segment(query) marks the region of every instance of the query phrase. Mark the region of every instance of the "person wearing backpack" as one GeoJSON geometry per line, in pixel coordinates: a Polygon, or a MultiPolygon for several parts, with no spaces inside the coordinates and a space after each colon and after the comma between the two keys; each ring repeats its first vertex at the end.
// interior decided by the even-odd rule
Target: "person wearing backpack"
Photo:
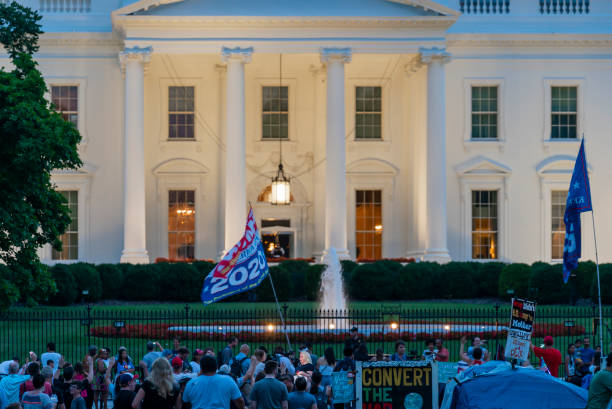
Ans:
{"type": "Polygon", "coordinates": [[[233,354],[233,348],[238,345],[238,338],[234,336],[230,336],[227,341],[227,346],[221,351],[219,353],[217,357],[217,362],[219,369],[223,365],[230,365],[232,360],[233,354]]]}
{"type": "Polygon", "coordinates": [[[250,365],[249,355],[250,347],[246,344],[241,345],[239,354],[236,355],[232,362],[230,367],[232,375],[238,378],[244,375],[247,371],[250,365]]]}

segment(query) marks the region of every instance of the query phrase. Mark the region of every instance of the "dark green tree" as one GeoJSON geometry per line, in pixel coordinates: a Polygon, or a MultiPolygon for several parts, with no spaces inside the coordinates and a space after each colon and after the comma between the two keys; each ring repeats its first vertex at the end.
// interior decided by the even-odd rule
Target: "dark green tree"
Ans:
{"type": "Polygon", "coordinates": [[[45,98],[47,90],[45,82],[32,56],[38,49],[38,37],[42,32],[38,13],[13,1],[10,5],[0,5],[0,40],[12,62],[12,66],[0,69],[0,258],[7,268],[0,269],[0,298],[4,299],[0,308],[20,299],[31,305],[46,299],[55,292],[55,284],[46,267],[39,261],[37,250],[46,243],[51,243],[55,249],[61,250],[61,243],[58,239],[70,222],[69,211],[61,194],[55,190],[50,179],[52,169],[78,168],[81,164],[77,149],[77,145],[81,138],[77,128],[62,118],[45,98]]]}

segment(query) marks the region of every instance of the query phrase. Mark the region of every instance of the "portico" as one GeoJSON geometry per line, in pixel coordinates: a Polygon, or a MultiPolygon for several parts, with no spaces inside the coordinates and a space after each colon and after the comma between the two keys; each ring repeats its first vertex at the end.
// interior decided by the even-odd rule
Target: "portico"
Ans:
{"type": "MultiPolygon", "coordinates": [[[[452,10],[419,9],[402,3],[403,17],[335,18],[326,22],[310,17],[217,17],[182,14],[189,1],[147,9],[142,1],[113,13],[114,26],[124,35],[125,50],[120,53],[120,61],[125,70],[124,250],[120,261],[135,263],[150,262],[149,257],[169,257],[168,229],[160,223],[169,203],[166,198],[173,187],[195,192],[193,209],[195,229],[183,245],[193,245],[196,258],[211,258],[232,246],[242,234],[249,201],[256,207],[258,222],[273,226],[276,219],[287,220],[294,235],[293,257],[317,256],[333,247],[344,258],[365,257],[361,246],[377,247],[377,257],[417,256],[427,260],[448,261],[446,214],[445,123],[445,65],[449,58],[441,33],[457,18],[452,10]],[[287,88],[287,137],[283,139],[285,168],[292,181],[294,200],[290,206],[280,207],[257,201],[278,164],[278,138],[262,137],[262,89],[281,86],[287,88]],[[173,138],[168,135],[169,87],[189,87],[195,107],[192,114],[194,138],[173,138]],[[355,134],[362,124],[355,102],[356,93],[373,91],[377,93],[380,136],[363,138],[355,134]],[[355,195],[361,192],[380,192],[381,202],[375,204],[380,219],[371,235],[355,220],[355,195]],[[279,84],[279,58],[283,54],[283,81],[279,84]],[[159,165],[173,162],[172,170],[159,172],[159,165]],[[187,161],[198,163],[197,179],[187,161]]],[[[374,219],[363,206],[359,210],[371,225],[374,219]]]]}

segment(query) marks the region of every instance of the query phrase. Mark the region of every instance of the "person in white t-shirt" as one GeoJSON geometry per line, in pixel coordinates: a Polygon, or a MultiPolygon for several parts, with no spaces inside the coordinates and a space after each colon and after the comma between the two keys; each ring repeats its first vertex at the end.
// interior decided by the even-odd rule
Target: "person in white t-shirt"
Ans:
{"type": "Polygon", "coordinates": [[[62,359],[62,355],[56,352],[55,345],[52,341],[47,344],[47,351],[41,355],[40,360],[43,365],[46,365],[49,360],[53,361],[54,363],[53,369],[55,373],[59,369],[60,365],[60,360],[62,359]]]}
{"type": "Polygon", "coordinates": [[[5,361],[0,363],[0,375],[8,375],[9,373],[9,367],[11,363],[16,362],[18,366],[20,362],[20,361],[19,357],[13,357],[13,359],[11,360],[5,361]]]}

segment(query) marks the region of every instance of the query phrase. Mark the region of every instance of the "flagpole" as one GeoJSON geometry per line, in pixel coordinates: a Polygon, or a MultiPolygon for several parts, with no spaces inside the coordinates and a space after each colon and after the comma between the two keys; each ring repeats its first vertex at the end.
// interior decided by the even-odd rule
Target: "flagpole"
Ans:
{"type": "Polygon", "coordinates": [[[292,349],[289,337],[288,336],[284,319],[280,306],[276,291],[275,292],[275,287],[271,276],[271,272],[269,272],[268,275],[270,281],[274,296],[279,315],[281,319],[281,323],[283,327],[283,331],[285,335],[289,350],[289,351],[292,349]]]}
{"type": "MultiPolygon", "coordinates": [[[[605,350],[604,349],[603,336],[603,327],[602,310],[601,293],[600,276],[598,256],[598,250],[597,245],[595,225],[594,216],[594,210],[591,202],[591,210],[593,231],[595,251],[596,265],[597,282],[598,294],[598,299],[599,315],[598,322],[600,329],[600,335],[599,333],[601,351],[605,350]]],[[[602,352],[601,357],[600,367],[603,364],[604,356],[602,352]]],[[[582,136],[583,143],[584,145],[584,133],[582,136]]],[[[585,172],[588,172],[588,169],[585,169],[585,172]]],[[[586,147],[584,147],[584,148],[586,152],[586,147]]]]}
{"type": "MultiPolygon", "coordinates": [[[[599,267],[598,256],[597,244],[595,231],[594,212],[593,209],[591,212],[592,216],[595,250],[596,264],[597,281],[598,293],[599,315],[600,337],[600,342],[601,350],[604,351],[603,336],[603,330],[602,309],[601,292],[599,267]]],[[[603,363],[604,357],[603,352],[601,355],[601,360],[603,363]]]]}

